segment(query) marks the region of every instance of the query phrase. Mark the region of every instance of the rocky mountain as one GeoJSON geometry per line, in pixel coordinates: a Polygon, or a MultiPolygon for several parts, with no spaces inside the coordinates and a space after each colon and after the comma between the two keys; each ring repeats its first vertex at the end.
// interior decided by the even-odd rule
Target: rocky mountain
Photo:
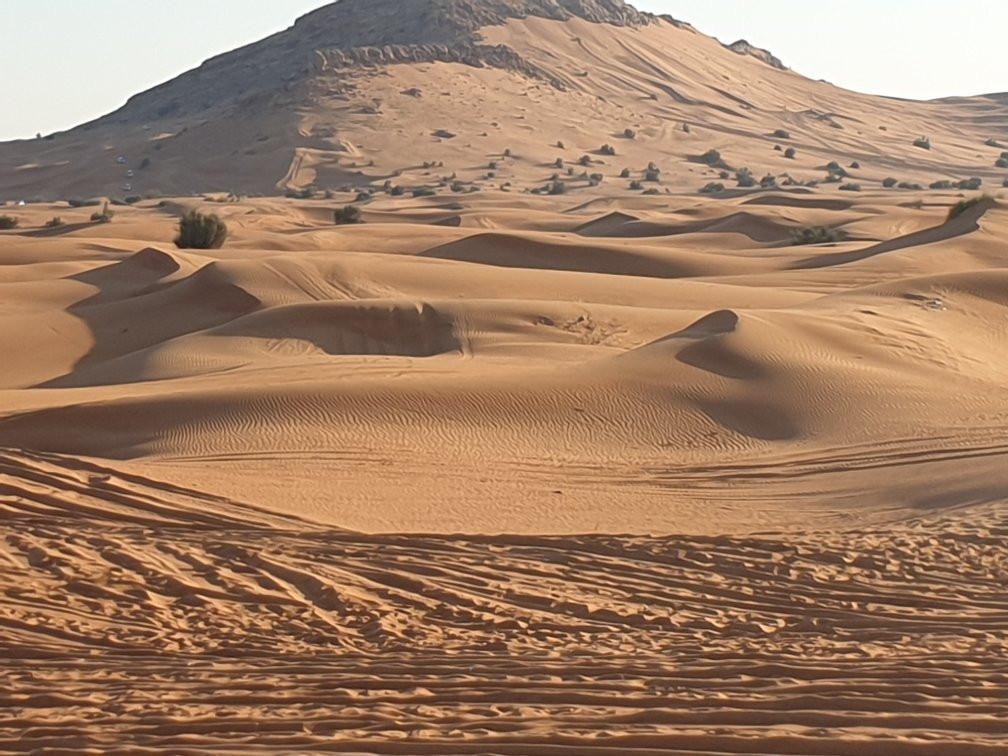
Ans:
{"type": "Polygon", "coordinates": [[[175,79],[132,97],[122,108],[91,123],[40,139],[0,144],[0,199],[167,195],[208,192],[263,193],[322,190],[528,190],[561,187],[555,190],[694,191],[706,185],[734,187],[739,174],[774,178],[774,183],[805,184],[843,175],[826,167],[835,163],[860,184],[874,185],[891,176],[909,185],[974,178],[1001,186],[998,145],[1008,141],[1008,107],[995,96],[920,103],[861,95],[799,76],[769,52],[742,40],[727,47],[678,20],[641,13],[620,0],[341,0],[303,16],[289,29],[210,60],[175,79]],[[930,150],[913,145],[927,136],[930,150]],[[698,160],[714,149],[719,159],[698,160]]]}

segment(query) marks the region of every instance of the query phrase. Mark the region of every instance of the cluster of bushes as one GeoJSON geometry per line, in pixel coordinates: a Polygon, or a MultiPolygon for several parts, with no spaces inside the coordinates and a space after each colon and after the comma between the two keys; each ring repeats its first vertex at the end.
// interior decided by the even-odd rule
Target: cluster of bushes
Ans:
{"type": "Polygon", "coordinates": [[[179,249],[218,249],[222,247],[228,235],[228,229],[225,223],[215,214],[205,214],[192,210],[183,215],[179,223],[179,231],[174,243],[179,249]]]}
{"type": "Polygon", "coordinates": [[[701,155],[697,156],[692,159],[695,162],[701,163],[713,167],[727,168],[719,151],[715,149],[710,149],[701,155]]]}
{"type": "Polygon", "coordinates": [[[941,180],[933,182],[928,187],[933,190],[946,190],[957,189],[969,191],[974,191],[980,189],[982,185],[982,179],[978,177],[961,180],[957,182],[949,180],[941,180]]]}
{"type": "Polygon", "coordinates": [[[356,224],[361,222],[361,214],[359,208],[352,205],[348,205],[334,212],[334,221],[336,225],[356,224]]]}
{"type": "Polygon", "coordinates": [[[17,228],[19,224],[19,220],[13,216],[3,215],[0,218],[0,230],[9,230],[17,228]]]}
{"type": "Polygon", "coordinates": [[[65,225],[65,223],[60,216],[56,216],[51,219],[45,223],[45,228],[55,228],[60,227],[65,225]]]}
{"type": "Polygon", "coordinates": [[[602,145],[599,151],[600,154],[608,156],[615,156],[616,152],[615,147],[608,143],[603,145],[602,145]]]}
{"type": "Polygon", "coordinates": [[[649,162],[644,175],[644,181],[649,182],[659,182],[661,178],[661,169],[653,162],[649,162]]]}
{"type": "Polygon", "coordinates": [[[991,201],[993,198],[985,194],[972,198],[962,200],[950,207],[947,217],[947,222],[959,216],[971,208],[976,206],[986,201],[991,201]]]}
{"type": "Polygon", "coordinates": [[[792,245],[796,246],[821,244],[842,241],[845,235],[842,231],[821,226],[800,228],[792,233],[792,245]]]}

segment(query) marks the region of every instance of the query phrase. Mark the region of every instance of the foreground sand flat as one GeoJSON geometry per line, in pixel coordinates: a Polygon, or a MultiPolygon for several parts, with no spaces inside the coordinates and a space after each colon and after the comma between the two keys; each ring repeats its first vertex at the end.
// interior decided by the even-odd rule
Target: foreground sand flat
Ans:
{"type": "Polygon", "coordinates": [[[863,193],[853,198],[825,189],[817,192],[633,198],[469,195],[368,203],[359,227],[333,227],[334,201],[143,202],[99,226],[64,204],[4,208],[22,223],[0,234],[0,629],[0,750],[221,752],[502,753],[996,754],[1008,743],[1008,559],[1007,255],[1004,200],[988,199],[946,223],[955,194],[863,193]],[[180,251],[169,242],[179,214],[191,206],[220,212],[233,232],[218,252],[180,251]],[[824,246],[791,247],[791,231],[809,224],[843,228],[848,240],[824,246]],[[42,228],[56,214],[67,226],[42,228]]]}
{"type": "Polygon", "coordinates": [[[456,536],[370,536],[307,526],[95,464],[51,455],[3,453],[0,465],[4,477],[0,670],[4,683],[0,749],[120,753],[317,752],[463,754],[747,753],[752,754],[1002,754],[1008,736],[1008,611],[1004,549],[1008,520],[1002,507],[928,515],[892,527],[760,537],[456,536]]]}

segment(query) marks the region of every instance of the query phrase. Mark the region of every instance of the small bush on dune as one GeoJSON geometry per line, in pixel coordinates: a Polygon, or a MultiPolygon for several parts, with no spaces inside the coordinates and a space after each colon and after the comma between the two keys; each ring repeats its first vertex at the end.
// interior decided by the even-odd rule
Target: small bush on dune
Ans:
{"type": "Polygon", "coordinates": [[[610,144],[605,144],[599,150],[600,154],[608,156],[615,156],[616,152],[615,147],[610,144]]]}
{"type": "Polygon", "coordinates": [[[922,184],[908,182],[900,182],[897,186],[897,188],[905,190],[920,191],[924,190],[922,184]]]}
{"type": "Polygon", "coordinates": [[[819,226],[809,227],[796,230],[792,235],[792,245],[796,246],[807,245],[813,245],[827,243],[834,243],[840,241],[844,238],[844,234],[840,230],[819,226]]]}
{"type": "Polygon", "coordinates": [[[547,193],[551,195],[561,195],[566,193],[567,189],[566,184],[558,180],[553,182],[547,189],[547,193]]]}
{"type": "Polygon", "coordinates": [[[643,185],[641,181],[635,180],[630,182],[629,189],[633,191],[638,191],[643,189],[643,185]]]}
{"type": "Polygon", "coordinates": [[[432,196],[436,196],[436,191],[433,189],[425,187],[421,187],[413,190],[411,195],[415,198],[432,196]]]}
{"type": "Polygon", "coordinates": [[[695,159],[695,161],[714,167],[719,167],[724,165],[720,152],[715,149],[710,149],[695,159]]]}
{"type": "Polygon", "coordinates": [[[624,131],[624,137],[628,139],[635,139],[637,135],[636,131],[630,128],[626,128],[624,131]]]}
{"type": "Polygon", "coordinates": [[[981,178],[977,177],[971,177],[973,178],[961,180],[957,184],[957,188],[969,191],[975,191],[980,189],[983,183],[981,178]]]}
{"type": "Polygon", "coordinates": [[[789,132],[783,129],[777,129],[773,134],[774,138],[785,139],[790,139],[790,135],[789,132]]]}
{"type": "Polygon", "coordinates": [[[228,229],[225,223],[215,214],[203,214],[194,210],[188,212],[180,219],[178,235],[175,240],[176,246],[182,249],[218,249],[222,247],[228,236],[228,229]]]}
{"type": "Polygon", "coordinates": [[[50,228],[54,228],[59,227],[65,225],[65,222],[58,216],[53,217],[53,218],[46,222],[45,227],[50,228]]]}
{"type": "Polygon", "coordinates": [[[710,182],[700,189],[700,194],[713,194],[723,192],[725,188],[724,184],[717,182],[710,182]]]}
{"type": "Polygon", "coordinates": [[[750,188],[756,186],[756,180],[748,168],[742,168],[736,175],[737,186],[741,188],[750,188]]]}
{"type": "Polygon", "coordinates": [[[862,191],[861,185],[856,183],[850,183],[840,186],[839,189],[841,191],[845,191],[858,192],[862,191]]]}
{"type": "Polygon", "coordinates": [[[894,187],[897,183],[897,179],[892,177],[887,177],[889,178],[884,179],[882,183],[883,187],[888,188],[894,187]]]}
{"type": "Polygon", "coordinates": [[[1008,157],[999,157],[995,162],[995,167],[1002,168],[1008,168],[1008,157]]]}
{"type": "Polygon", "coordinates": [[[788,147],[784,152],[784,157],[788,159],[794,159],[796,156],[796,149],[792,147],[788,147]]]}
{"type": "Polygon", "coordinates": [[[931,145],[930,141],[928,137],[921,137],[913,140],[913,146],[924,149],[929,150],[931,149],[931,145]]]}
{"type": "Polygon", "coordinates": [[[17,218],[10,216],[4,215],[0,217],[0,230],[10,230],[18,227],[19,222],[17,218]]]}
{"type": "Polygon", "coordinates": [[[1007,178],[1003,180],[1003,184],[1001,185],[1005,188],[1008,188],[1008,178],[1007,178]]]}
{"type": "Polygon", "coordinates": [[[334,212],[334,221],[336,225],[355,224],[361,222],[361,214],[359,208],[350,205],[348,205],[334,212]]]}
{"type": "Polygon", "coordinates": [[[994,201],[990,195],[984,194],[968,199],[962,200],[951,206],[948,212],[946,222],[950,221],[972,208],[986,201],[994,201]]]}
{"type": "Polygon", "coordinates": [[[114,217],[115,212],[109,208],[109,202],[105,202],[101,211],[93,213],[90,217],[91,222],[98,223],[110,223],[114,217]]]}
{"type": "Polygon", "coordinates": [[[631,174],[630,169],[628,168],[623,168],[620,174],[621,179],[622,178],[629,178],[631,174]]]}
{"type": "Polygon", "coordinates": [[[102,203],[97,199],[84,199],[72,198],[66,201],[71,208],[76,208],[96,206],[100,205],[102,203]]]}
{"type": "Polygon", "coordinates": [[[953,183],[948,180],[941,180],[933,182],[928,186],[932,190],[945,190],[953,188],[953,183]]]}

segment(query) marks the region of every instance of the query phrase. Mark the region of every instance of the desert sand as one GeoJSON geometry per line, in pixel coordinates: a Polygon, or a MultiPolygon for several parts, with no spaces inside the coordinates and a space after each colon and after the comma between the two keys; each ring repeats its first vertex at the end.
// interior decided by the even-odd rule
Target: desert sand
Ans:
{"type": "Polygon", "coordinates": [[[385,24],[399,5],[355,0],[320,10],[285,31],[132,99],[120,112],[52,138],[0,144],[0,196],[19,225],[0,234],[0,752],[68,753],[669,754],[975,756],[1008,752],[1008,196],[994,162],[1008,137],[1004,95],[920,103],[857,95],[779,67],[765,51],[728,48],[679,22],[618,14],[619,25],[589,21],[603,4],[582,0],[585,18],[495,18],[496,2],[439,4],[476,13],[482,47],[442,40],[438,25],[385,24]],[[172,242],[180,216],[190,209],[220,214],[231,234],[221,250],[178,249],[172,242]],[[105,224],[73,198],[122,198],[126,169],[134,196],[105,224]],[[980,178],[985,191],[883,187],[889,175],[908,184],[980,178]],[[833,230],[836,241],[796,247],[793,234],[814,226],[833,230]],[[772,185],[737,188],[735,173],[745,166],[772,185]],[[360,207],[362,224],[334,226],[334,210],[360,207]],[[718,149],[723,167],[697,162],[706,149],[718,149]],[[355,36],[325,49],[320,34],[355,36]],[[835,159],[848,176],[823,182],[835,159]],[[379,14],[372,30],[353,13],[379,14]],[[980,200],[949,220],[962,199],[980,200]]]}
{"type": "Polygon", "coordinates": [[[1008,488],[1005,236],[1008,214],[1001,200],[984,201],[946,224],[954,197],[930,193],[896,204],[884,192],[847,197],[761,192],[736,198],[467,198],[374,201],[357,227],[331,225],[333,201],[255,200],[223,204],[182,199],[120,208],[111,224],[85,224],[84,210],[48,205],[11,209],[23,222],[0,242],[2,372],[3,648],[6,712],[0,749],[434,753],[1003,753],[1006,727],[1005,492],[1008,488]],[[169,242],[179,213],[191,206],[222,213],[233,235],[220,251],[178,250],[169,242]],[[790,229],[811,224],[843,227],[850,240],[821,246],[790,246],[790,229]],[[55,213],[68,225],[39,229],[55,213]]]}

